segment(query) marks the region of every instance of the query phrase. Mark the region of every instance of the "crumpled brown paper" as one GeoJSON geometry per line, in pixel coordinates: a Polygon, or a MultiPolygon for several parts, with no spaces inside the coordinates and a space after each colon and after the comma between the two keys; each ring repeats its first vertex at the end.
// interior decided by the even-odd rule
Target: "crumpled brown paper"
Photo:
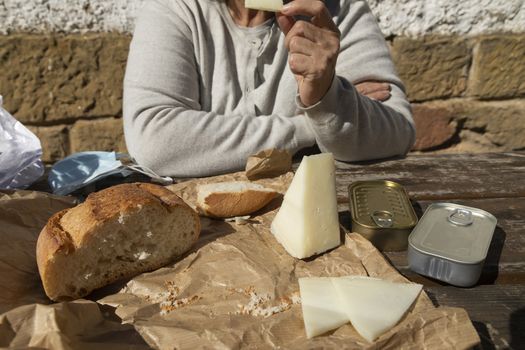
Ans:
{"type": "Polygon", "coordinates": [[[41,230],[51,215],[63,209],[74,206],[75,202],[72,197],[61,197],[30,191],[5,191],[0,193],[0,290],[0,313],[17,306],[37,302],[50,303],[44,292],[38,273],[35,254],[36,241],[41,230]]]}
{"type": "MultiPolygon", "coordinates": [[[[149,274],[144,274],[130,281],[120,293],[104,298],[98,302],[116,307],[116,313],[126,323],[133,324],[150,345],[157,348],[298,348],[392,348],[441,348],[444,341],[455,348],[469,348],[480,341],[464,309],[435,308],[424,292],[420,295],[412,310],[398,325],[371,344],[360,337],[351,325],[347,324],[328,335],[308,340],[305,335],[300,304],[298,299],[298,277],[317,276],[368,275],[398,282],[407,282],[366,239],[357,234],[347,234],[345,244],[323,255],[305,260],[291,258],[268,230],[278,207],[257,216],[247,225],[237,225],[209,219],[202,219],[202,233],[196,249],[179,262],[149,274]]],[[[237,173],[225,177],[196,180],[168,187],[189,203],[194,205],[196,183],[242,180],[245,174],[237,173]]],[[[278,178],[260,180],[259,183],[284,193],[294,175],[288,173],[278,178]]]]}
{"type": "Polygon", "coordinates": [[[0,347],[23,348],[29,347],[51,349],[146,349],[150,348],[136,331],[133,326],[121,324],[120,319],[115,316],[112,309],[87,300],[79,300],[72,302],[66,302],[49,305],[33,304],[22,306],[0,315],[0,347]]]}
{"type": "Polygon", "coordinates": [[[114,315],[113,309],[91,301],[81,300],[69,303],[61,303],[46,305],[52,303],[45,295],[38,273],[35,255],[36,240],[42,228],[52,214],[75,205],[75,200],[71,197],[61,197],[43,193],[27,191],[1,191],[0,197],[0,347],[21,348],[30,347],[56,349],[144,349],[149,348],[133,327],[128,325],[122,325],[119,318],[114,315]]]}
{"type": "Polygon", "coordinates": [[[246,172],[246,177],[250,180],[257,180],[263,178],[269,178],[278,176],[290,171],[292,168],[292,155],[285,150],[271,149],[261,151],[256,154],[249,157],[247,161],[245,172],[246,172]]]}
{"type": "MultiPolygon", "coordinates": [[[[349,323],[330,333],[310,340],[306,339],[299,297],[297,278],[307,276],[369,275],[399,282],[407,282],[367,240],[354,233],[346,234],[345,244],[325,254],[305,260],[298,260],[290,257],[269,231],[269,226],[278,209],[278,202],[266,208],[244,225],[203,218],[201,236],[195,247],[181,259],[159,270],[137,276],[131,280],[118,292],[112,291],[111,286],[90,296],[98,301],[98,305],[85,301],[54,304],[43,309],[33,303],[43,301],[41,294],[19,289],[27,295],[16,300],[28,304],[12,310],[0,316],[0,346],[50,346],[60,349],[95,344],[142,347],[137,338],[155,348],[165,349],[242,348],[270,348],[304,349],[317,348],[374,349],[378,348],[439,349],[445,344],[456,349],[468,348],[478,343],[479,338],[464,309],[442,307],[436,308],[424,292],[420,295],[412,309],[397,326],[371,343],[360,337],[349,323]],[[111,306],[115,308],[115,314],[123,320],[119,325],[110,312],[100,310],[111,306]],[[52,334],[41,340],[50,324],[57,324],[52,334]],[[132,335],[125,341],[123,334],[132,335]]],[[[244,172],[220,177],[190,181],[168,187],[190,203],[195,203],[195,184],[246,179],[244,172]]],[[[293,176],[289,173],[276,178],[260,180],[262,184],[284,193],[293,176]]],[[[30,214],[20,207],[9,212],[22,217],[17,228],[22,232],[30,214]]],[[[18,262],[28,259],[33,267],[34,257],[21,255],[18,262]]],[[[0,283],[4,283],[9,275],[3,275],[0,283]]]]}

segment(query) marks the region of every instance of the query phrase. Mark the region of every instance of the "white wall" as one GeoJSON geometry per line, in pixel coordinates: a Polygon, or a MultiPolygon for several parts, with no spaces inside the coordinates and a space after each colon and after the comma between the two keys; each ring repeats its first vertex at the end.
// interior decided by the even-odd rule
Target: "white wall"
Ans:
{"type": "MultiPolygon", "coordinates": [[[[525,0],[368,0],[376,16],[385,35],[402,35],[419,36],[423,34],[467,34],[472,35],[495,32],[525,32],[525,0]]],[[[133,28],[134,18],[138,10],[146,0],[0,0],[0,33],[19,32],[45,32],[49,31],[64,32],[108,31],[131,32],[133,28]]]]}

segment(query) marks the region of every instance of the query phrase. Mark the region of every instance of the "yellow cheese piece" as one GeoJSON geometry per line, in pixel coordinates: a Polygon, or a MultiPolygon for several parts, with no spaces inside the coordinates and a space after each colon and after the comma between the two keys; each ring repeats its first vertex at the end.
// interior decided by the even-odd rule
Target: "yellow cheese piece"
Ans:
{"type": "Polygon", "coordinates": [[[324,252],[340,244],[340,230],[339,225],[335,181],[335,167],[333,155],[329,153],[304,157],[284,197],[282,205],[272,223],[271,230],[275,237],[284,247],[288,253],[294,257],[301,259],[324,252]]]}
{"type": "Polygon", "coordinates": [[[245,7],[247,8],[259,10],[277,12],[281,11],[281,10],[283,6],[283,1],[281,0],[245,0],[245,7]]]}

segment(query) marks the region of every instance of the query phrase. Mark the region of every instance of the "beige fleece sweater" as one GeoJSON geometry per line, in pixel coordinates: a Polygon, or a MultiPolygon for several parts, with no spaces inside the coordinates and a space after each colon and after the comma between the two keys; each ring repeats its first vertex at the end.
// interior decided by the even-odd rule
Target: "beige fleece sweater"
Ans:
{"type": "Polygon", "coordinates": [[[124,85],[124,129],[128,150],[137,161],[163,175],[184,177],[213,175],[242,169],[248,156],[260,150],[277,147],[293,152],[317,144],[322,152],[332,152],[337,160],[357,161],[405,154],[414,143],[415,133],[411,112],[401,81],[397,76],[385,41],[366,2],[361,0],[326,0],[327,5],[341,33],[341,47],[334,80],[330,89],[319,103],[304,109],[296,95],[298,85],[288,66],[288,53],[284,45],[284,36],[274,19],[254,28],[240,27],[233,22],[224,0],[153,0],[148,2],[140,13],[131,45],[124,85]],[[384,103],[359,95],[353,84],[367,80],[377,80],[391,82],[393,96],[384,103]]]}

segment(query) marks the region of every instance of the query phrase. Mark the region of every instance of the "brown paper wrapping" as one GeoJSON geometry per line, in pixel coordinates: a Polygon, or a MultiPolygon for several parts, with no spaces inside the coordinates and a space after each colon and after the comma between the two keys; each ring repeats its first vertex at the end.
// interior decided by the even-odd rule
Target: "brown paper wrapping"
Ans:
{"type": "MultiPolygon", "coordinates": [[[[33,237],[26,247],[12,254],[19,257],[10,261],[16,266],[26,261],[25,279],[18,278],[18,298],[0,298],[0,303],[6,312],[0,316],[0,346],[29,346],[33,343],[43,347],[64,348],[80,348],[95,344],[115,345],[115,347],[143,347],[145,342],[151,347],[163,349],[224,349],[239,348],[270,349],[279,347],[289,349],[336,348],[354,349],[398,348],[417,349],[438,349],[445,345],[462,350],[479,343],[479,338],[465,311],[457,308],[435,307],[425,293],[421,294],[410,311],[397,326],[371,343],[360,337],[349,323],[330,333],[310,340],[306,339],[298,291],[298,277],[310,276],[368,275],[398,282],[407,282],[366,239],[355,233],[344,234],[345,243],[332,251],[310,259],[300,260],[291,258],[270,233],[269,226],[280,203],[273,203],[253,217],[244,225],[203,218],[201,236],[195,247],[182,258],[159,270],[140,275],[127,282],[117,293],[114,285],[90,295],[97,303],[84,300],[43,306],[34,303],[48,303],[35,275],[34,253],[29,248],[34,245],[36,228],[44,225],[45,217],[53,211],[69,205],[64,199],[38,194],[38,198],[47,198],[49,206],[41,204],[30,207],[32,215],[22,206],[7,210],[14,217],[22,217],[9,227],[20,233],[25,230],[32,232],[33,237]],[[36,217],[31,230],[25,228],[30,216],[36,217]],[[46,333],[51,324],[56,324],[50,334],[46,333]],[[24,284],[32,282],[33,291],[24,284]]],[[[190,181],[168,187],[190,204],[195,204],[195,185],[199,183],[239,180],[246,180],[244,172],[219,177],[190,181]]],[[[284,193],[293,175],[288,173],[273,179],[263,179],[256,182],[284,193]]],[[[3,255],[6,248],[2,247],[0,282],[4,284],[21,273],[5,268],[3,255]]],[[[0,212],[0,222],[5,223],[6,210],[0,212]]],[[[11,240],[19,241],[14,235],[11,240]]]]}
{"type": "Polygon", "coordinates": [[[31,303],[50,303],[44,292],[38,273],[35,254],[36,241],[41,230],[51,215],[63,209],[71,207],[75,204],[73,198],[54,196],[42,193],[25,191],[0,192],[0,284],[1,288],[0,297],[0,313],[14,307],[31,303]]]}
{"type": "Polygon", "coordinates": [[[292,167],[292,155],[285,150],[268,149],[251,156],[248,158],[245,171],[247,178],[251,180],[258,180],[258,179],[275,177],[291,171],[292,167]]]}

